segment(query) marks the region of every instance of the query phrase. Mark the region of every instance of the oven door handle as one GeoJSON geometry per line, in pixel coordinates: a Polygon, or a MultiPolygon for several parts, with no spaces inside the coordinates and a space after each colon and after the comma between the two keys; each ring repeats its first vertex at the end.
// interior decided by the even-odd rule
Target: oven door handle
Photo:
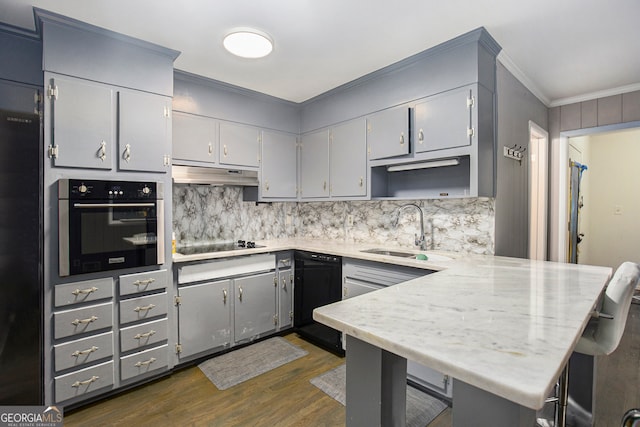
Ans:
{"type": "Polygon", "coordinates": [[[157,205],[154,203],[97,203],[93,204],[83,203],[74,203],[73,208],[85,208],[89,209],[94,208],[106,208],[135,207],[154,207],[157,205]]]}

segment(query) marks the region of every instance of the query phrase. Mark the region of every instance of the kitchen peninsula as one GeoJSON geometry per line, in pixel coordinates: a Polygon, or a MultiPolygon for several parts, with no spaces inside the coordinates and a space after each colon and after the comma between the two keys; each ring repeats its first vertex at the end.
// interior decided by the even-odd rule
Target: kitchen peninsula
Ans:
{"type": "Polygon", "coordinates": [[[453,426],[486,425],[510,427],[534,425],[536,410],[542,407],[583,330],[611,274],[610,268],[573,265],[502,257],[482,256],[456,260],[446,270],[381,290],[319,308],[314,311],[314,319],[345,333],[347,337],[347,426],[376,425],[404,425],[406,359],[413,360],[454,377],[453,426]]]}

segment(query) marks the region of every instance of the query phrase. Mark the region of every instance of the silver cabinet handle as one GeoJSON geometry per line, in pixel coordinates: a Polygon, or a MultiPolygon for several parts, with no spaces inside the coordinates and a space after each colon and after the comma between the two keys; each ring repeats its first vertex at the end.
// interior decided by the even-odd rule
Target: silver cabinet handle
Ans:
{"type": "Polygon", "coordinates": [[[78,388],[81,386],[88,385],[100,379],[100,377],[98,376],[93,376],[87,380],[81,381],[77,381],[72,384],[71,383],[71,387],[78,388]]]}
{"type": "Polygon", "coordinates": [[[213,146],[211,142],[209,142],[208,145],[208,153],[210,157],[213,153],[213,146]]]}
{"type": "Polygon", "coordinates": [[[424,140],[424,134],[423,129],[419,129],[418,136],[418,140],[420,144],[422,144],[424,140]]]}
{"type": "Polygon", "coordinates": [[[80,289],[76,289],[70,293],[73,294],[71,295],[77,296],[81,294],[85,295],[90,294],[99,290],[97,287],[90,287],[92,288],[80,289]]]}
{"type": "Polygon", "coordinates": [[[240,285],[239,290],[239,301],[242,301],[243,293],[242,287],[240,285]]]}
{"type": "Polygon", "coordinates": [[[133,338],[137,340],[150,337],[156,334],[156,331],[152,330],[149,331],[149,332],[138,334],[136,334],[133,338]]]}
{"type": "Polygon", "coordinates": [[[153,304],[148,304],[150,305],[139,307],[141,306],[137,306],[133,311],[137,312],[144,311],[148,311],[154,308],[156,306],[153,304]]]}
{"type": "Polygon", "coordinates": [[[225,143],[223,146],[223,150],[224,156],[227,156],[228,152],[227,146],[225,143]]]}
{"type": "Polygon", "coordinates": [[[133,285],[136,286],[146,286],[156,281],[155,280],[154,278],[149,278],[147,279],[141,280],[137,280],[133,282],[133,285]]]}
{"type": "Polygon", "coordinates": [[[282,289],[286,290],[287,289],[286,278],[283,277],[282,280],[282,289]]]}
{"type": "Polygon", "coordinates": [[[124,154],[123,152],[123,157],[126,162],[129,162],[131,157],[131,148],[130,144],[126,144],[125,147],[124,154]]]}
{"type": "Polygon", "coordinates": [[[76,319],[71,322],[72,325],[77,326],[81,324],[88,324],[98,320],[98,317],[96,316],[91,316],[90,318],[84,319],[76,319]]]}
{"type": "Polygon", "coordinates": [[[149,359],[145,361],[139,361],[134,364],[135,367],[140,367],[149,365],[155,362],[157,359],[152,357],[152,358],[149,359]]]}
{"type": "Polygon", "coordinates": [[[74,351],[71,355],[72,357],[76,357],[76,358],[82,355],[86,355],[94,352],[98,350],[99,348],[100,347],[93,346],[89,348],[81,351],[79,350],[74,351]]]}
{"type": "Polygon", "coordinates": [[[327,183],[325,180],[323,183],[323,190],[326,191],[327,183]]]}
{"type": "Polygon", "coordinates": [[[226,304],[227,300],[227,295],[228,293],[226,289],[223,289],[223,304],[227,305],[226,304]]]}
{"type": "Polygon", "coordinates": [[[267,180],[265,182],[265,190],[268,191],[269,191],[269,184],[267,180]]]}
{"type": "Polygon", "coordinates": [[[106,158],[106,142],[103,140],[100,145],[100,149],[98,151],[98,157],[103,161],[103,163],[106,158]]]}
{"type": "Polygon", "coordinates": [[[363,177],[360,177],[359,182],[359,186],[362,187],[363,185],[363,177]]]}
{"type": "Polygon", "coordinates": [[[404,145],[405,141],[405,139],[404,132],[401,132],[400,136],[400,140],[399,141],[400,145],[404,145]]]}

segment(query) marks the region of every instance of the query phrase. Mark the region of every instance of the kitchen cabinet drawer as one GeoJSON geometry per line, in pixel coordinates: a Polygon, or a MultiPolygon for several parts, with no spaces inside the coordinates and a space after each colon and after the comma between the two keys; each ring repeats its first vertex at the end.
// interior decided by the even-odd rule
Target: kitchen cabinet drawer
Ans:
{"type": "Polygon", "coordinates": [[[121,374],[121,380],[123,381],[154,371],[164,368],[166,369],[168,365],[168,346],[166,343],[165,345],[129,355],[121,358],[120,360],[121,374]]]}
{"type": "Polygon", "coordinates": [[[97,305],[58,312],[54,313],[54,338],[57,339],[112,327],[113,321],[113,306],[111,302],[97,305]]]}
{"type": "Polygon", "coordinates": [[[161,342],[167,340],[167,332],[168,330],[167,319],[162,319],[150,322],[134,326],[120,329],[120,348],[121,352],[126,352],[161,342]]]}
{"type": "Polygon", "coordinates": [[[151,318],[167,314],[168,305],[167,302],[167,294],[165,291],[164,293],[135,298],[120,301],[120,323],[124,324],[132,322],[151,318]]]}
{"type": "Polygon", "coordinates": [[[94,301],[113,297],[113,278],[103,278],[99,279],[70,283],[61,285],[54,286],[54,303],[55,307],[61,307],[74,304],[94,301]]]}
{"type": "Polygon", "coordinates": [[[119,276],[119,295],[127,295],[142,292],[163,289],[167,287],[168,278],[167,269],[141,273],[119,276]]]}
{"type": "Polygon", "coordinates": [[[108,387],[112,387],[114,383],[113,366],[113,361],[109,361],[102,364],[91,367],[54,378],[55,386],[55,401],[58,403],[76,397],[83,396],[108,387]]]}
{"type": "Polygon", "coordinates": [[[75,367],[81,366],[113,355],[113,332],[109,332],[89,337],[54,346],[54,360],[56,372],[75,367]]]}

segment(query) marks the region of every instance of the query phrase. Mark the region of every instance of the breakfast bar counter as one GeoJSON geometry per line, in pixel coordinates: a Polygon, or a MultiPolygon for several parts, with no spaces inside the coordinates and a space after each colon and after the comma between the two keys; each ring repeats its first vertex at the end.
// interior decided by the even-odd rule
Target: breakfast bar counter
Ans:
{"type": "Polygon", "coordinates": [[[484,425],[511,427],[535,425],[535,411],[542,407],[573,350],[611,274],[610,268],[490,256],[474,256],[458,260],[445,270],[373,292],[315,309],[313,319],[347,334],[347,426],[376,425],[404,425],[406,370],[406,359],[415,361],[453,377],[453,426],[484,425]]]}

